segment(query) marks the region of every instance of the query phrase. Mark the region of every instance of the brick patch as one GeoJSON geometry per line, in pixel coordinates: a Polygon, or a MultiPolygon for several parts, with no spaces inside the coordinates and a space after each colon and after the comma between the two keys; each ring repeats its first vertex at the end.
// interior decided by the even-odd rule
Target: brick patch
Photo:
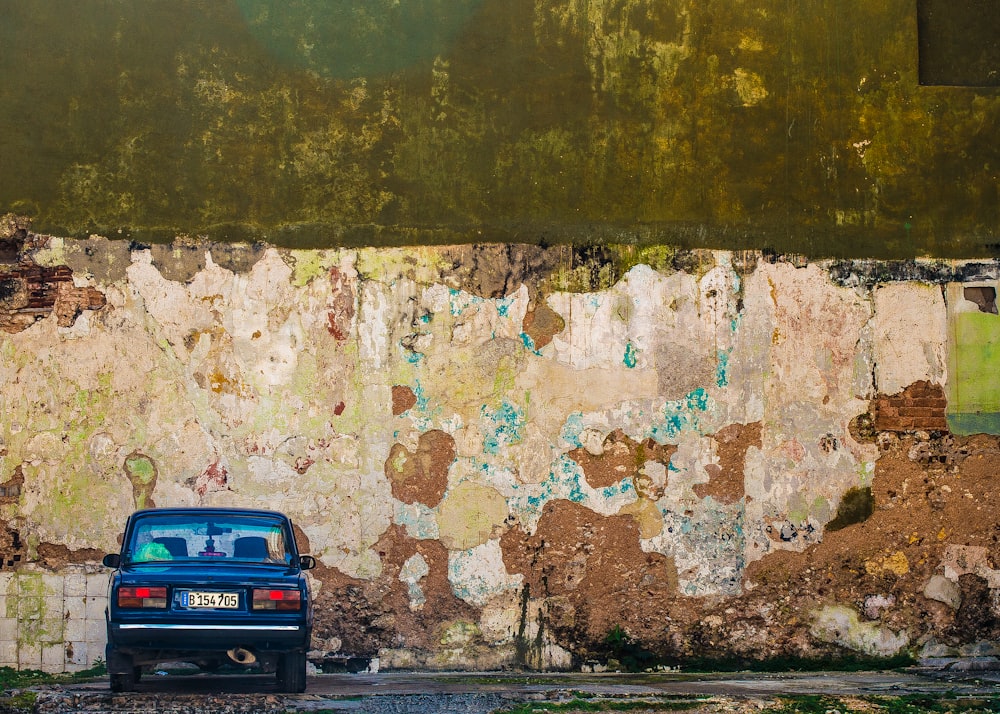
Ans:
{"type": "Polygon", "coordinates": [[[948,431],[948,426],[945,414],[947,403],[943,388],[925,381],[919,381],[910,385],[900,393],[893,395],[881,395],[874,401],[873,408],[875,427],[877,431],[888,431],[903,432],[919,430],[948,431]]]}

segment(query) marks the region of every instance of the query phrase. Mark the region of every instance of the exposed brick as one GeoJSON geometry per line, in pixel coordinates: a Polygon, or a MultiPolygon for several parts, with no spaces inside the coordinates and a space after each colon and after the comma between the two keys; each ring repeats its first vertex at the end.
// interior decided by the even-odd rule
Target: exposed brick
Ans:
{"type": "Polygon", "coordinates": [[[940,414],[941,410],[924,407],[901,407],[899,410],[899,416],[920,417],[934,417],[940,414]]]}
{"type": "Polygon", "coordinates": [[[880,395],[873,401],[872,410],[876,429],[880,431],[907,431],[915,429],[948,430],[945,415],[947,403],[942,387],[921,381],[910,385],[900,393],[893,395],[880,395]]]}

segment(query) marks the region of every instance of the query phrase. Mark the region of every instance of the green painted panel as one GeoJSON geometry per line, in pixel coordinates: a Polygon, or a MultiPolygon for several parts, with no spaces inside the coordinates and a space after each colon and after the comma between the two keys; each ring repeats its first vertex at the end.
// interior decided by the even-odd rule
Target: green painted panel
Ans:
{"type": "Polygon", "coordinates": [[[965,312],[951,314],[950,377],[948,384],[948,418],[950,427],[957,433],[1000,433],[1000,316],[982,312],[965,312]]]}
{"type": "Polygon", "coordinates": [[[0,0],[0,210],[31,216],[36,230],[72,235],[94,232],[141,240],[169,239],[181,232],[223,240],[259,238],[296,246],[505,241],[598,241],[724,248],[765,248],[822,256],[990,256],[998,253],[1000,92],[986,89],[918,86],[916,10],[911,0],[821,0],[809,3],[670,0],[254,0],[38,0],[0,0]]]}

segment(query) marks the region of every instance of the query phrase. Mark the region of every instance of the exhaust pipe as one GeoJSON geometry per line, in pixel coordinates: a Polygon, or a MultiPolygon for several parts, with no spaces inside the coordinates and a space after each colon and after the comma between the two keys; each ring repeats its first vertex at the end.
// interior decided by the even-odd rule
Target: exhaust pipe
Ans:
{"type": "Polygon", "coordinates": [[[230,659],[237,664],[244,665],[249,665],[255,663],[257,659],[255,654],[249,650],[241,647],[237,647],[227,651],[227,654],[230,659]]]}

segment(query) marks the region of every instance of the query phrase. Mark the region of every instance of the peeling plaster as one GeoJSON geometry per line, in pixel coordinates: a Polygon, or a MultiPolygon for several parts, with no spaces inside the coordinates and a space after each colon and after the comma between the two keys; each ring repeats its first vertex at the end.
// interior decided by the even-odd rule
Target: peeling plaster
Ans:
{"type": "MultiPolygon", "coordinates": [[[[589,532],[598,533],[636,569],[656,566],[656,601],[680,621],[695,622],[700,608],[754,596],[745,574],[863,530],[893,503],[877,489],[877,465],[895,442],[850,428],[879,395],[907,400],[917,387],[941,394],[949,379],[946,306],[939,287],[916,282],[850,284],[819,265],[743,260],[726,253],[701,253],[690,272],[635,265],[615,285],[582,293],[538,291],[538,286],[466,275],[465,282],[505,286],[486,297],[458,287],[444,250],[287,253],[267,248],[241,273],[218,265],[210,251],[183,253],[197,266],[168,279],[150,250],[136,249],[119,277],[101,287],[108,302],[62,328],[53,313],[18,333],[0,335],[0,483],[17,485],[0,504],[8,529],[21,535],[25,558],[69,559],[114,549],[123,519],[139,505],[232,505],[275,508],[289,512],[321,563],[316,581],[368,618],[363,642],[393,643],[413,628],[442,633],[441,651],[418,654],[421,662],[571,661],[563,644],[589,648],[615,626],[610,614],[580,609],[595,582],[581,587],[574,573],[606,567],[587,550],[589,532]],[[845,494],[870,489],[876,494],[872,518],[830,530],[845,494]],[[532,562],[557,537],[571,561],[551,560],[568,578],[546,593],[532,562]],[[526,346],[520,335],[544,303],[552,340],[526,346]],[[451,604],[448,617],[425,605],[443,594],[451,604]],[[523,634],[539,635],[528,650],[523,634]]],[[[846,611],[831,610],[802,625],[808,642],[885,654],[911,641],[901,627],[858,625],[846,611]]],[[[928,582],[926,557],[885,543],[858,556],[857,573],[880,582],[928,582]]],[[[986,551],[952,542],[941,564],[949,582],[974,574],[1000,589],[986,551]]],[[[885,592],[898,603],[879,608],[879,618],[894,618],[903,594],[885,592]]],[[[73,254],[72,247],[56,245],[49,258],[73,254]]],[[[418,655],[394,648],[394,662],[418,655]]],[[[912,469],[937,468],[930,456],[912,469]]],[[[985,445],[961,454],[993,454],[985,445]]]]}

